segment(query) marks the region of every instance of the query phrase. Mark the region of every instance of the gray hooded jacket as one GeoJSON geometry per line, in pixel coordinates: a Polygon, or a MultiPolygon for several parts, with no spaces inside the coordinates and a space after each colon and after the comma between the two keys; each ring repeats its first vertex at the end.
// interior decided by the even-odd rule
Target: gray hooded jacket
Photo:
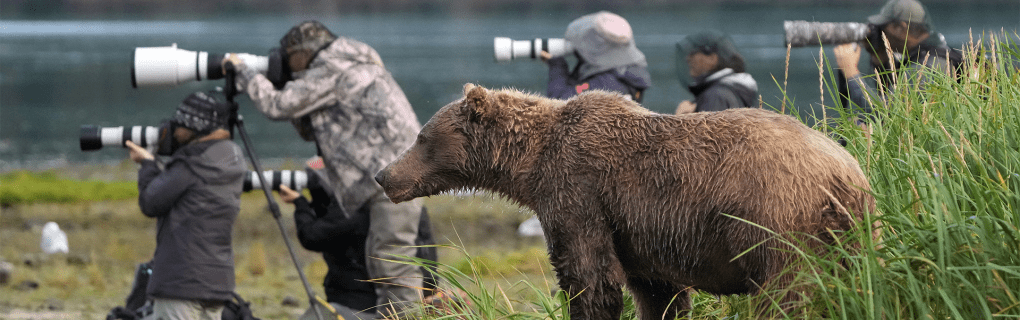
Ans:
{"type": "Polygon", "coordinates": [[[139,171],[139,204],[143,215],[157,218],[157,242],[152,264],[152,273],[146,292],[150,297],[190,300],[230,300],[234,289],[234,268],[231,237],[232,227],[239,211],[240,197],[246,164],[239,147],[230,140],[211,140],[187,145],[176,151],[163,171],[153,160],[144,161],[139,171]]]}

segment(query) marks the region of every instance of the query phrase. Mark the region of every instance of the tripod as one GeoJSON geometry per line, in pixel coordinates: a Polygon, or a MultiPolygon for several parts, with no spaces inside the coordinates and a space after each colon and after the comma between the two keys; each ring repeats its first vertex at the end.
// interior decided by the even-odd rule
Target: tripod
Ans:
{"type": "Polygon", "coordinates": [[[310,306],[312,307],[318,320],[324,320],[321,310],[317,307],[318,301],[298,261],[294,250],[285,228],[280,220],[281,215],[279,206],[271,194],[271,187],[266,183],[260,163],[253,150],[252,144],[244,126],[243,118],[238,112],[238,105],[233,99],[238,93],[235,85],[236,71],[233,64],[227,63],[225,66],[226,73],[225,78],[226,85],[224,91],[227,100],[231,105],[232,122],[230,128],[236,128],[241,138],[246,150],[248,156],[267,200],[269,208],[276,223],[280,231],[291,258],[308,297],[310,306]]]}

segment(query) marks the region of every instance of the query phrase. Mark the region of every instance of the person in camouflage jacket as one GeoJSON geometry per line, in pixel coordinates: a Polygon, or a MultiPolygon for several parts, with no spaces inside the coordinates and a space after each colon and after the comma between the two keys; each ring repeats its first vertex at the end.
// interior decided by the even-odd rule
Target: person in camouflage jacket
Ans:
{"type": "Polygon", "coordinates": [[[279,90],[264,76],[246,67],[236,56],[228,55],[223,61],[233,63],[237,73],[236,84],[239,90],[247,93],[259,110],[271,120],[290,120],[304,139],[315,142],[323,160],[331,189],[348,212],[356,212],[367,205],[370,213],[370,229],[366,243],[367,265],[370,278],[379,279],[375,284],[381,316],[406,308],[409,304],[420,300],[418,288],[422,288],[422,274],[419,267],[391,261],[416,256],[415,241],[422,209],[420,202],[391,203],[373,176],[413,143],[421,126],[404,93],[384,66],[378,53],[371,47],[359,41],[334,35],[318,21],[306,21],[292,28],[281,40],[281,45],[286,51],[293,78],[279,90]]]}

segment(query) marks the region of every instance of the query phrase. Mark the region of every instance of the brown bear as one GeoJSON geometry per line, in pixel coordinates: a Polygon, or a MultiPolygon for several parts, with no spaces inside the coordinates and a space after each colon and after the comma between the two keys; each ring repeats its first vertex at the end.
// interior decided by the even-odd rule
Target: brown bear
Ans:
{"type": "Polygon", "coordinates": [[[493,91],[469,84],[464,87],[465,97],[443,107],[424,126],[412,147],[375,176],[394,203],[462,188],[491,190],[533,210],[541,221],[559,284],[571,297],[571,319],[618,319],[623,308],[622,285],[631,291],[641,319],[672,319],[690,308],[689,288],[716,294],[756,293],[767,283],[785,279],[777,276],[791,258],[763,227],[781,234],[800,234],[831,243],[831,230],[847,230],[875,207],[867,181],[856,160],[832,140],[791,117],[759,109],[740,108],[720,112],[667,115],[653,113],[615,93],[595,91],[566,100],[556,100],[509,90],[493,91]]]}

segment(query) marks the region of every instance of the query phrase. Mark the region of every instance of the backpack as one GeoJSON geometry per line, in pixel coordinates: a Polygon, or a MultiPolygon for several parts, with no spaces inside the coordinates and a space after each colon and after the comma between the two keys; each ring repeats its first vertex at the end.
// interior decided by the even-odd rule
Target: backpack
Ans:
{"type": "MultiPolygon", "coordinates": [[[[136,268],[135,277],[129,295],[126,300],[125,306],[118,306],[113,308],[106,316],[106,320],[140,320],[152,314],[152,306],[151,301],[145,294],[147,284],[152,271],[150,262],[140,263],[136,268]]],[[[232,299],[225,302],[221,317],[222,320],[262,320],[254,316],[250,308],[250,302],[246,301],[236,293],[232,292],[232,299]]]]}
{"type": "Polygon", "coordinates": [[[236,293],[232,292],[233,299],[226,301],[221,317],[222,320],[261,320],[260,318],[254,317],[250,308],[250,302],[244,300],[236,293]]]}

